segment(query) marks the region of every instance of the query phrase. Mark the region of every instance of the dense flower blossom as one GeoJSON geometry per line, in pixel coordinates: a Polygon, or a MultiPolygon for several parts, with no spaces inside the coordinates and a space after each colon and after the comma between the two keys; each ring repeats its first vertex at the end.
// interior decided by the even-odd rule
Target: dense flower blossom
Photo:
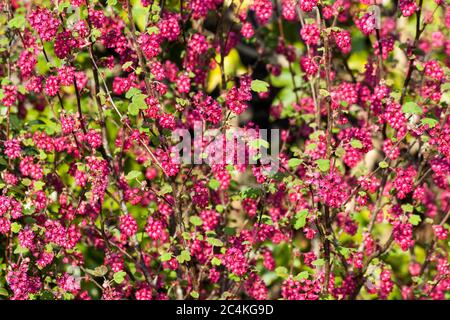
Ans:
{"type": "Polygon", "coordinates": [[[335,172],[328,173],[328,175],[321,177],[314,181],[318,189],[318,194],[321,199],[328,205],[332,207],[338,208],[343,204],[346,199],[348,195],[347,191],[345,187],[345,183],[339,173],[335,172]]]}
{"type": "Polygon", "coordinates": [[[62,59],[67,57],[71,50],[76,47],[77,43],[77,42],[73,37],[70,31],[65,31],[58,33],[56,37],[54,47],[55,53],[57,57],[62,59]]]}
{"type": "Polygon", "coordinates": [[[411,166],[405,169],[401,168],[400,168],[396,170],[396,177],[394,181],[394,185],[397,190],[397,194],[400,199],[401,199],[405,198],[407,194],[413,191],[414,183],[414,179],[417,173],[415,169],[411,166]]]}
{"type": "Polygon", "coordinates": [[[164,242],[167,238],[167,234],[163,222],[152,218],[153,217],[149,217],[145,230],[152,240],[160,240],[164,242]]]}
{"type": "Polygon", "coordinates": [[[152,300],[183,299],[274,299],[305,300],[328,299],[448,299],[450,292],[449,244],[448,240],[450,200],[450,120],[448,116],[450,45],[450,8],[443,0],[401,0],[393,6],[371,1],[264,0],[244,1],[202,0],[180,1],[14,1],[1,7],[6,23],[0,27],[0,79],[0,249],[0,293],[3,299],[152,300]]]}
{"type": "Polygon", "coordinates": [[[246,101],[251,100],[251,93],[250,88],[251,82],[249,76],[243,76],[240,80],[240,85],[239,89],[235,86],[227,93],[226,100],[226,104],[228,108],[236,114],[240,114],[246,110],[247,106],[246,101]]]}
{"type": "Polygon", "coordinates": [[[412,237],[413,235],[412,224],[411,224],[407,222],[395,221],[393,224],[393,233],[395,241],[399,244],[403,251],[407,250],[414,245],[414,241],[412,237]]]}
{"type": "Polygon", "coordinates": [[[28,271],[30,262],[30,258],[25,258],[20,265],[13,264],[8,272],[6,276],[6,280],[14,295],[11,299],[18,300],[23,300],[28,298],[30,294],[38,292],[42,284],[40,278],[36,276],[29,276],[28,271]]]}
{"type": "Polygon", "coordinates": [[[393,37],[388,36],[380,40],[380,43],[376,42],[373,43],[374,53],[379,55],[380,53],[380,44],[381,46],[381,55],[383,59],[388,59],[390,52],[394,51],[394,47],[395,41],[393,37]]]}
{"type": "Polygon", "coordinates": [[[319,29],[316,24],[305,24],[301,30],[300,34],[301,38],[305,41],[306,44],[311,45],[317,45],[320,38],[320,33],[319,29]]]}
{"type": "Polygon", "coordinates": [[[250,22],[246,22],[242,25],[241,32],[242,36],[248,39],[254,36],[254,30],[252,24],[250,22]]]}
{"type": "Polygon", "coordinates": [[[436,235],[436,236],[439,240],[443,240],[447,239],[448,235],[448,230],[446,230],[443,226],[437,225],[435,225],[434,227],[433,225],[433,229],[436,235]]]}
{"type": "Polygon", "coordinates": [[[400,0],[399,3],[400,11],[401,11],[403,16],[406,17],[408,17],[414,14],[417,9],[417,6],[416,1],[412,0],[400,0]]]}
{"type": "Polygon", "coordinates": [[[263,25],[268,23],[272,15],[273,6],[272,5],[272,1],[268,0],[255,0],[253,3],[252,8],[255,12],[255,14],[259,23],[263,25]]]}
{"type": "Polygon", "coordinates": [[[393,289],[394,284],[393,283],[391,279],[391,273],[389,270],[385,269],[381,272],[380,277],[380,294],[381,298],[387,298],[387,297],[393,289]]]}
{"type": "Polygon", "coordinates": [[[29,18],[29,22],[32,27],[36,30],[40,37],[44,41],[49,41],[53,39],[56,34],[60,24],[59,20],[55,17],[53,15],[50,10],[46,8],[41,8],[39,7],[30,14],[29,18]]]}
{"type": "Polygon", "coordinates": [[[368,35],[369,35],[375,30],[376,24],[376,18],[374,14],[372,13],[365,13],[364,16],[359,19],[356,20],[356,24],[363,34],[368,35]]]}
{"type": "Polygon", "coordinates": [[[245,256],[243,251],[238,248],[232,247],[227,250],[223,258],[223,262],[226,267],[233,273],[239,276],[243,275],[247,270],[248,268],[247,260],[245,256]]]}
{"type": "Polygon", "coordinates": [[[281,2],[282,10],[282,14],[283,18],[289,21],[292,21],[296,19],[297,15],[295,7],[296,4],[295,1],[291,0],[284,0],[281,2]]]}
{"type": "Polygon", "coordinates": [[[32,75],[34,69],[37,62],[36,56],[32,49],[30,50],[26,50],[21,53],[18,61],[18,65],[20,69],[21,73],[21,75],[25,78],[27,78],[32,75]]]}
{"type": "Polygon", "coordinates": [[[299,1],[300,7],[303,11],[308,12],[312,11],[313,8],[318,5],[318,0],[301,0],[299,1]]]}
{"type": "Polygon", "coordinates": [[[196,109],[196,110],[203,119],[212,123],[215,124],[219,123],[222,119],[222,111],[220,105],[210,96],[205,96],[203,93],[199,92],[193,97],[193,103],[196,109]]]}
{"type": "Polygon", "coordinates": [[[52,97],[57,95],[60,88],[60,81],[59,77],[55,76],[51,76],[46,79],[44,90],[47,95],[52,96],[52,97]]]}
{"type": "Polygon", "coordinates": [[[302,58],[300,61],[301,66],[303,70],[304,70],[306,74],[311,76],[312,75],[316,74],[318,70],[318,67],[314,60],[308,57],[302,57],[302,58]]]}
{"type": "Polygon", "coordinates": [[[5,151],[4,151],[7,156],[11,159],[19,158],[21,154],[21,151],[20,142],[15,139],[13,139],[5,142],[4,143],[5,151]]]}
{"type": "Polygon", "coordinates": [[[123,234],[127,236],[133,236],[137,231],[138,227],[136,222],[132,216],[130,215],[125,215],[120,218],[120,229],[123,234]]]}
{"type": "Polygon", "coordinates": [[[100,133],[94,130],[90,130],[86,135],[86,139],[89,145],[93,148],[98,148],[101,144],[102,146],[102,139],[100,133]]]}
{"type": "Polygon", "coordinates": [[[157,56],[160,52],[161,51],[160,44],[161,39],[159,35],[155,33],[150,34],[146,33],[142,33],[144,34],[141,34],[138,40],[138,44],[141,46],[142,50],[147,58],[152,58],[157,56]]]}
{"type": "Polygon", "coordinates": [[[256,300],[266,300],[267,298],[267,293],[268,291],[266,286],[263,281],[258,275],[254,274],[248,278],[244,284],[246,292],[248,293],[248,295],[256,300]]]}
{"type": "Polygon", "coordinates": [[[333,34],[336,45],[341,49],[343,53],[349,53],[351,50],[351,37],[350,33],[346,30],[342,30],[334,33],[333,34]]]}
{"type": "Polygon", "coordinates": [[[282,287],[282,297],[288,300],[317,300],[319,296],[320,288],[317,282],[310,280],[304,280],[299,281],[295,280],[291,277],[283,282],[282,287]]]}
{"type": "Polygon", "coordinates": [[[444,77],[444,73],[441,67],[437,61],[432,60],[425,63],[424,67],[425,69],[425,75],[426,75],[434,79],[439,81],[443,79],[444,77]]]}
{"type": "Polygon", "coordinates": [[[167,39],[169,41],[175,41],[178,37],[180,33],[180,28],[177,15],[173,14],[165,14],[158,24],[158,28],[160,33],[160,36],[167,39]]]}
{"type": "Polygon", "coordinates": [[[203,224],[203,228],[206,230],[214,230],[218,224],[220,216],[219,213],[213,210],[205,210],[200,213],[200,214],[203,224]]]}
{"type": "Polygon", "coordinates": [[[16,86],[12,85],[6,85],[2,87],[3,93],[2,102],[6,107],[10,107],[13,106],[17,99],[17,90],[16,86]]]}

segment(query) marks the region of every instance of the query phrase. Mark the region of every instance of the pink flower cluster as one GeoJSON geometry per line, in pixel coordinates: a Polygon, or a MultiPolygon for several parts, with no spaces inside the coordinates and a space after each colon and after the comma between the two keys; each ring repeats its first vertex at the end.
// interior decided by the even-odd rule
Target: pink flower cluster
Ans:
{"type": "Polygon", "coordinates": [[[106,1],[62,0],[58,1],[14,1],[0,6],[6,23],[0,29],[0,214],[0,292],[2,299],[151,300],[182,299],[283,299],[287,300],[350,299],[446,299],[450,296],[449,241],[450,183],[450,120],[448,108],[450,96],[450,6],[442,0],[400,0],[397,7],[369,1],[268,0],[106,1]],[[260,129],[269,129],[267,138],[260,129]]]}

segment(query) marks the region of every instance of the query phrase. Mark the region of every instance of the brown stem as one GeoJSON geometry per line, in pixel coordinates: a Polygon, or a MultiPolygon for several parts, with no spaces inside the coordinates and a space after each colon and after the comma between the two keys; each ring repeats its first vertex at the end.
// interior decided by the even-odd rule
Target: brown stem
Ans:
{"type": "Polygon", "coordinates": [[[76,78],[74,75],[73,80],[73,82],[76,94],[77,105],[78,115],[81,127],[84,134],[88,133],[87,132],[84,122],[83,116],[81,108],[81,102],[80,95],[77,84],[76,78]]]}
{"type": "MultiPolygon", "coordinates": [[[[132,7],[130,1],[131,0],[127,0],[127,10],[128,18],[130,25],[131,29],[131,33],[133,45],[137,53],[138,57],[139,64],[143,71],[147,69],[146,68],[145,58],[142,51],[139,46],[136,37],[136,29],[132,14],[132,7]]],[[[144,77],[144,80],[147,92],[150,95],[152,92],[151,85],[148,77],[144,77]]]]}
{"type": "MultiPolygon", "coordinates": [[[[415,37],[411,51],[412,49],[413,55],[418,43],[421,34],[424,30],[426,25],[425,24],[423,28],[420,28],[420,22],[422,10],[423,0],[419,0],[419,9],[416,13],[416,30],[415,37]]],[[[400,100],[400,104],[402,104],[406,95],[407,91],[412,75],[414,68],[414,63],[416,58],[415,54],[414,57],[410,58],[409,61],[407,74],[402,90],[402,94],[400,100]]]]}

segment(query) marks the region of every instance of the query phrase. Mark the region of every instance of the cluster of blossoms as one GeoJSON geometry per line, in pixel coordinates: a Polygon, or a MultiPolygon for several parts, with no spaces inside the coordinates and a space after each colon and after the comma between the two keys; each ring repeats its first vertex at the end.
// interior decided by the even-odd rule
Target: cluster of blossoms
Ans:
{"type": "Polygon", "coordinates": [[[200,299],[445,299],[450,298],[449,239],[450,191],[450,5],[439,0],[385,2],[374,11],[371,1],[264,0],[104,1],[61,0],[45,1],[8,1],[0,4],[0,34],[6,38],[0,44],[0,295],[9,299],[135,299],[139,300],[200,299]],[[194,133],[194,137],[180,137],[188,143],[199,163],[181,162],[178,132],[194,133]],[[245,134],[242,164],[234,147],[239,135],[226,130],[239,127],[245,134]],[[274,173],[256,146],[279,148],[269,155],[278,165],[274,173]],[[260,129],[278,129],[280,134],[267,139],[256,133],[260,129]],[[200,129],[225,133],[216,139],[196,133],[200,129]]]}

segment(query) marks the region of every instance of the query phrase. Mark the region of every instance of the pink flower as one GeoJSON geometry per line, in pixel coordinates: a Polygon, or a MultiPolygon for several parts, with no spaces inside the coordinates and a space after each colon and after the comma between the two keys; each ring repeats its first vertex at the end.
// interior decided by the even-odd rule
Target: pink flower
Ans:
{"type": "Polygon", "coordinates": [[[311,45],[317,45],[319,41],[320,37],[320,33],[319,29],[316,24],[305,24],[301,30],[300,35],[306,44],[311,45]]]}

